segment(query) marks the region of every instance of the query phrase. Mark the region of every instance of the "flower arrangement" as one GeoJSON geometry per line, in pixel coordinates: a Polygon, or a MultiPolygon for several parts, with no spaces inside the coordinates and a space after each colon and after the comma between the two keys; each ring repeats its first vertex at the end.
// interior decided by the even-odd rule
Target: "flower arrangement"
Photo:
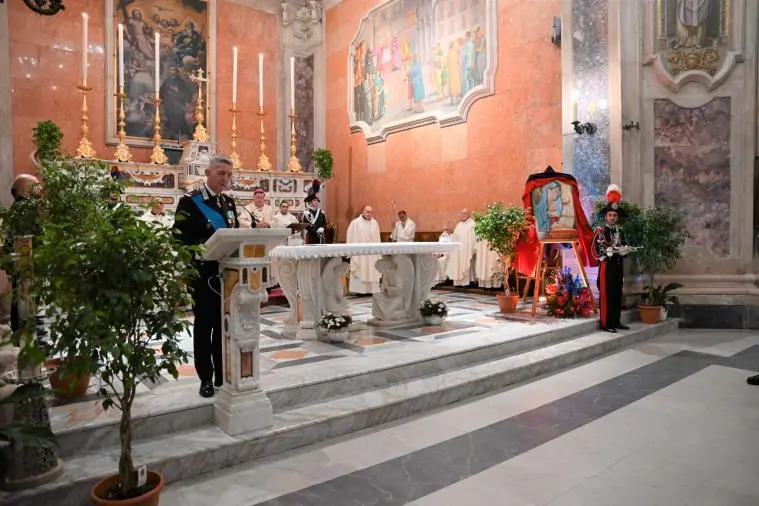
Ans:
{"type": "Polygon", "coordinates": [[[429,299],[425,299],[419,307],[419,311],[422,317],[438,317],[443,318],[448,315],[448,307],[444,302],[437,300],[434,301],[429,299]]]}
{"type": "Polygon", "coordinates": [[[352,322],[352,317],[348,315],[341,315],[333,313],[328,313],[323,316],[319,322],[319,327],[327,331],[338,331],[346,329],[352,322]]]}
{"type": "Polygon", "coordinates": [[[572,274],[571,269],[567,267],[561,270],[557,275],[556,282],[546,286],[547,300],[547,314],[559,318],[574,318],[579,316],[586,317],[590,316],[593,309],[593,295],[589,288],[584,286],[580,277],[572,274]]]}

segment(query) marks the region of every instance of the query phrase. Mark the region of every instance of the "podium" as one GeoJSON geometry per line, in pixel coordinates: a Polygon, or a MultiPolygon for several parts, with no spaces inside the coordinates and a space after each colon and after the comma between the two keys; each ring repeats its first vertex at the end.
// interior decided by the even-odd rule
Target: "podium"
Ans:
{"type": "Polygon", "coordinates": [[[273,424],[273,411],[271,402],[259,386],[259,376],[260,305],[268,300],[266,289],[270,266],[269,251],[283,242],[290,233],[288,229],[219,229],[205,244],[204,260],[219,261],[222,280],[221,308],[224,383],[217,395],[214,407],[215,424],[231,436],[268,427],[273,424]]]}

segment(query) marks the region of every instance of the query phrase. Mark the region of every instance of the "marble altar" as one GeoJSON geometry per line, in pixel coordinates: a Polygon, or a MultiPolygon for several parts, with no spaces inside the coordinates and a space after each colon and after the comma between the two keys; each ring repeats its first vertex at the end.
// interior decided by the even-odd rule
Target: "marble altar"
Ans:
{"type": "Polygon", "coordinates": [[[328,313],[346,314],[347,308],[342,282],[347,270],[342,259],[360,255],[381,255],[376,267],[383,275],[381,291],[374,295],[371,318],[368,324],[386,326],[406,323],[420,319],[417,310],[418,305],[428,297],[437,277],[438,261],[434,254],[448,253],[461,249],[461,243],[415,242],[411,243],[365,243],[295,246],[278,246],[271,251],[269,257],[276,260],[277,277],[290,306],[290,310],[283,333],[287,336],[305,340],[315,340],[322,336],[318,324],[322,315],[328,313]],[[299,308],[302,316],[299,322],[299,308]]]}

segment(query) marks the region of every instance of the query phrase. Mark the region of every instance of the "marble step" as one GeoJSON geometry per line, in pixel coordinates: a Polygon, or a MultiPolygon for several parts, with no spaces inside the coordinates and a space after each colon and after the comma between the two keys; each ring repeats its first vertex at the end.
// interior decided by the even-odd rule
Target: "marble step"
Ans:
{"type": "MultiPolygon", "coordinates": [[[[330,439],[476,396],[566,368],[674,330],[678,327],[678,320],[670,320],[656,325],[633,324],[631,330],[615,334],[597,331],[571,340],[483,363],[356,394],[330,399],[321,403],[298,406],[275,414],[275,422],[273,428],[233,437],[227,435],[215,426],[206,426],[137,442],[133,447],[133,456],[137,465],[146,465],[151,469],[161,472],[169,483],[191,478],[330,439]]],[[[78,454],[66,460],[64,474],[57,480],[34,489],[14,493],[0,492],[0,505],[35,506],[42,504],[86,505],[90,489],[97,480],[116,471],[119,453],[116,447],[78,454]]]]}
{"type": "MultiPolygon", "coordinates": [[[[516,337],[505,333],[485,342],[474,344],[461,340],[441,349],[434,347],[424,353],[415,351],[407,356],[400,354],[392,358],[368,357],[352,368],[319,367],[304,377],[297,371],[282,376],[261,378],[261,384],[271,401],[276,413],[302,405],[319,403],[332,398],[358,393],[469,366],[546,346],[575,338],[594,331],[599,326],[596,319],[573,322],[569,325],[543,330],[530,331],[516,337]]],[[[159,399],[148,399],[148,405],[140,405],[139,397],[135,405],[133,420],[133,437],[135,441],[192,429],[213,423],[213,399],[203,399],[197,395],[197,383],[173,385],[162,392],[159,399]]],[[[118,433],[119,413],[114,412],[107,416],[102,416],[90,421],[63,428],[54,427],[60,446],[59,454],[63,459],[83,450],[91,451],[119,444],[118,433]]],[[[637,317],[637,311],[625,311],[622,320],[629,322],[637,317]]]]}

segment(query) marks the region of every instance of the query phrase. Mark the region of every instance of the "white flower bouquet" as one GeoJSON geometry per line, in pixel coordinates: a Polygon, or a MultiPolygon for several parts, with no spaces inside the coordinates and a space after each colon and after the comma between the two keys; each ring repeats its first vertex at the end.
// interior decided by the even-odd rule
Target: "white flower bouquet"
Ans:
{"type": "Polygon", "coordinates": [[[352,317],[348,315],[341,315],[332,313],[328,313],[323,316],[319,322],[319,327],[327,331],[338,331],[346,329],[352,322],[352,317]]]}
{"type": "Polygon", "coordinates": [[[448,309],[447,305],[443,301],[435,300],[425,299],[419,307],[419,312],[422,317],[436,317],[445,318],[448,314],[448,309]]]}

